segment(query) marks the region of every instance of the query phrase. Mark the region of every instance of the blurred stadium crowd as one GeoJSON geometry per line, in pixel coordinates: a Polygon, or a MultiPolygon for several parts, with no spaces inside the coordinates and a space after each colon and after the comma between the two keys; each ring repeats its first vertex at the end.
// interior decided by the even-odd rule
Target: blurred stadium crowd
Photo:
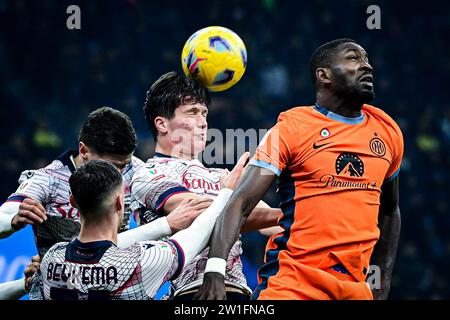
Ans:
{"type": "MultiPolygon", "coordinates": [[[[308,66],[310,56],[315,48],[326,41],[341,37],[349,37],[359,41],[368,52],[371,63],[374,68],[376,99],[373,104],[385,110],[399,123],[405,137],[405,155],[400,174],[401,192],[402,231],[390,297],[394,299],[435,299],[450,298],[450,122],[449,90],[450,76],[450,60],[446,56],[450,50],[450,13],[445,4],[423,4],[419,7],[390,1],[376,1],[381,9],[381,30],[368,30],[366,25],[368,1],[280,1],[274,0],[242,1],[151,1],[129,0],[101,1],[48,1],[0,0],[0,177],[0,199],[5,199],[17,186],[17,179],[22,169],[43,167],[64,149],[76,147],[78,128],[88,113],[97,107],[107,105],[127,113],[135,124],[139,141],[138,156],[145,160],[152,154],[153,143],[143,118],[142,108],[146,90],[161,74],[171,70],[181,71],[180,54],[185,41],[196,30],[209,25],[223,25],[237,32],[247,45],[248,67],[243,79],[229,91],[213,94],[209,118],[210,127],[224,130],[228,128],[271,128],[280,112],[296,105],[311,105],[314,101],[314,91],[311,84],[308,66]],[[66,6],[77,3],[81,9],[81,31],[71,31],[66,28],[66,6]]],[[[256,233],[244,236],[244,254],[252,265],[257,266],[262,262],[265,239],[256,233]]],[[[278,204],[272,191],[266,198],[273,206],[278,204]]]]}

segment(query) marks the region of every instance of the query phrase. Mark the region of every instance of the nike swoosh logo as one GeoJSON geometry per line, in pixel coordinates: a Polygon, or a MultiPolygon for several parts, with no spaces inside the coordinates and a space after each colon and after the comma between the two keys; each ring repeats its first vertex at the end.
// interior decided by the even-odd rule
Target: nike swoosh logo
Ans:
{"type": "Polygon", "coordinates": [[[317,145],[316,142],[314,142],[313,147],[315,149],[317,149],[329,144],[333,142],[331,142],[326,143],[319,145],[317,145]]]}

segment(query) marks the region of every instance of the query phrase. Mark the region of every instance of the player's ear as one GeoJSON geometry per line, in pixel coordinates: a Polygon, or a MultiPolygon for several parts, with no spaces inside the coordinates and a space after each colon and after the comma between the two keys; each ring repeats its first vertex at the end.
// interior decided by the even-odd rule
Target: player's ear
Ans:
{"type": "Polygon", "coordinates": [[[124,201],[123,197],[120,193],[116,195],[115,200],[115,209],[116,211],[120,211],[124,209],[124,201]]]}
{"type": "Polygon", "coordinates": [[[87,153],[89,152],[89,148],[86,146],[84,142],[80,141],[79,144],[79,153],[81,156],[83,160],[87,160],[87,153]]]}
{"type": "Polygon", "coordinates": [[[168,131],[168,122],[166,118],[165,117],[157,116],[154,120],[155,128],[156,126],[157,131],[162,133],[163,134],[167,133],[168,131]]]}
{"type": "Polygon", "coordinates": [[[327,84],[331,83],[331,70],[328,68],[317,68],[316,71],[316,77],[318,82],[323,84],[327,84]]]}

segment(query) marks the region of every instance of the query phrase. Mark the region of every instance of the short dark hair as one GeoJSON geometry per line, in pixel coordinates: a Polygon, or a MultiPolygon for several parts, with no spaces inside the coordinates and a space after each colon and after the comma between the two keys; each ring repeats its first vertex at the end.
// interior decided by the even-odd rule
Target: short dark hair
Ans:
{"type": "Polygon", "coordinates": [[[74,200],[81,214],[85,217],[93,217],[101,209],[103,202],[111,193],[113,191],[122,184],[122,176],[115,166],[108,162],[103,160],[91,160],[80,166],[69,178],[69,183],[74,200]]]}
{"type": "Polygon", "coordinates": [[[173,118],[176,108],[185,103],[203,103],[208,107],[211,100],[207,88],[202,85],[197,79],[183,76],[174,71],[162,75],[157,81],[155,81],[146,94],[146,100],[143,108],[146,121],[150,130],[154,137],[155,141],[157,137],[157,130],[153,120],[158,116],[161,116],[169,119],[173,118]]]}
{"type": "Polygon", "coordinates": [[[338,46],[344,43],[352,43],[359,44],[355,40],[348,38],[340,38],[342,39],[337,39],[326,43],[317,48],[314,52],[311,57],[310,64],[310,74],[314,85],[317,79],[316,76],[316,72],[317,68],[326,67],[331,67],[332,58],[335,53],[338,46]]]}
{"type": "Polygon", "coordinates": [[[79,141],[83,142],[90,148],[100,155],[105,154],[127,155],[132,153],[135,151],[137,144],[137,139],[135,130],[129,117],[121,111],[108,107],[102,107],[90,113],[82,126],[79,135],[79,141]]]}

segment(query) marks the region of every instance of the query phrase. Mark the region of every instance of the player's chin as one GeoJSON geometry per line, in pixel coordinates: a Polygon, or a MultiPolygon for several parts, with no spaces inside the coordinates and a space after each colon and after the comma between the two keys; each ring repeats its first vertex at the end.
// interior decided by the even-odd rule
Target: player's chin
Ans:
{"type": "Polygon", "coordinates": [[[375,99],[375,93],[373,89],[373,87],[365,86],[360,88],[359,87],[358,93],[359,99],[361,102],[362,103],[368,103],[375,99]]]}

